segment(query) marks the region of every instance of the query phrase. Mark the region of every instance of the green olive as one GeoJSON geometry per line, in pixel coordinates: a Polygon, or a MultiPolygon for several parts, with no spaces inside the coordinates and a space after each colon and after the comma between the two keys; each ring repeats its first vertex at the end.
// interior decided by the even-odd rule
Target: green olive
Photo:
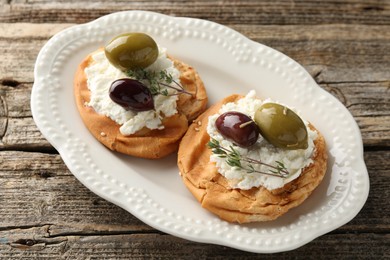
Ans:
{"type": "Polygon", "coordinates": [[[156,42],[149,36],[143,33],[125,33],[127,34],[122,34],[112,39],[105,47],[105,54],[108,59],[112,65],[123,71],[126,71],[132,69],[136,69],[145,68],[155,62],[158,56],[158,48],[156,42]]]}
{"type": "Polygon", "coordinates": [[[261,135],[270,143],[277,147],[291,150],[296,149],[306,149],[308,146],[308,135],[306,126],[300,117],[290,109],[282,105],[275,103],[265,103],[257,110],[254,117],[255,121],[259,128],[261,135]]]}

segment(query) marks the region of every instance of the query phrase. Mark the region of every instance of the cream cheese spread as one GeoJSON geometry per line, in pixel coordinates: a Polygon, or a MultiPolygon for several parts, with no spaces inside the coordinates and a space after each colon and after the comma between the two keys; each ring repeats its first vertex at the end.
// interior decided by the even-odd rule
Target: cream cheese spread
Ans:
{"type": "MultiPolygon", "coordinates": [[[[313,163],[311,158],[315,150],[314,141],[317,137],[317,133],[308,127],[308,122],[303,120],[308,130],[308,149],[289,150],[278,148],[269,143],[260,135],[257,141],[253,146],[246,148],[235,146],[234,147],[241,155],[261,161],[267,164],[276,165],[276,161],[282,162],[290,174],[287,178],[283,178],[271,176],[255,172],[249,173],[245,170],[236,167],[232,167],[227,164],[225,158],[221,158],[215,154],[211,154],[210,161],[215,162],[218,170],[220,174],[227,178],[231,187],[246,190],[255,187],[263,186],[269,190],[276,189],[282,187],[287,183],[299,177],[303,168],[313,163]]],[[[231,111],[235,111],[243,113],[247,115],[253,119],[256,111],[263,103],[270,102],[274,102],[268,99],[263,101],[256,98],[256,92],[252,90],[246,96],[235,103],[233,102],[223,105],[217,114],[210,116],[208,121],[207,130],[210,137],[218,141],[221,146],[225,148],[229,148],[234,144],[223,137],[218,131],[215,125],[216,119],[223,113],[231,111]]],[[[263,172],[270,172],[270,168],[264,165],[252,164],[255,170],[263,172]]],[[[246,162],[241,162],[244,167],[246,167],[246,162]]]]}
{"type": "MultiPolygon", "coordinates": [[[[153,96],[155,109],[153,110],[138,112],[127,110],[122,107],[111,100],[109,96],[109,89],[113,81],[122,78],[129,78],[125,73],[111,65],[105,55],[104,50],[100,50],[92,55],[92,61],[89,66],[85,68],[85,72],[87,79],[87,84],[91,96],[90,101],[87,105],[92,107],[98,113],[107,116],[120,125],[120,131],[122,135],[130,135],[135,133],[145,127],[152,129],[163,129],[162,120],[165,117],[169,117],[177,113],[176,102],[178,98],[175,90],[161,85],[161,90],[167,89],[169,96],[159,95],[153,96]]],[[[179,82],[180,72],[175,68],[173,63],[167,56],[166,49],[159,47],[159,55],[156,61],[144,70],[156,71],[156,72],[164,70],[171,75],[174,81],[179,82]]],[[[146,86],[148,82],[143,82],[146,86]]]]}

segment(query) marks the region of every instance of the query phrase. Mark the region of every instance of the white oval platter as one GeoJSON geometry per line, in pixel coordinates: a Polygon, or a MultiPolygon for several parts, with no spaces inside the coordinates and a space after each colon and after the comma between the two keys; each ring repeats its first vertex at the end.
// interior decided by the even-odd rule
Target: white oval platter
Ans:
{"type": "Polygon", "coordinates": [[[35,80],[32,91],[31,103],[34,120],[44,136],[58,151],[69,169],[79,181],[96,194],[126,210],[147,224],[159,230],[188,240],[217,244],[252,252],[267,253],[286,251],[299,247],[322,235],[339,227],[351,220],[362,208],[367,198],[369,190],[368,174],[363,159],[363,146],[359,129],[351,114],[337,99],[319,87],[303,67],[285,55],[273,49],[250,40],[234,30],[212,22],[198,19],[175,17],[144,11],[125,11],[108,15],[86,24],[71,27],[55,35],[47,42],[38,55],[34,72],[35,80]],[[313,123],[324,135],[328,146],[329,160],[328,171],[322,183],[304,203],[275,221],[243,225],[227,223],[202,209],[183,184],[178,173],[175,155],[156,161],[134,158],[111,152],[93,138],[84,125],[78,113],[73,95],[73,78],[78,65],[86,55],[104,45],[112,38],[121,33],[135,31],[144,32],[150,35],[162,46],[166,47],[170,55],[192,65],[199,72],[206,86],[210,105],[225,96],[235,93],[244,94],[254,88],[260,98],[271,98],[295,108],[307,120],[313,123]]]}

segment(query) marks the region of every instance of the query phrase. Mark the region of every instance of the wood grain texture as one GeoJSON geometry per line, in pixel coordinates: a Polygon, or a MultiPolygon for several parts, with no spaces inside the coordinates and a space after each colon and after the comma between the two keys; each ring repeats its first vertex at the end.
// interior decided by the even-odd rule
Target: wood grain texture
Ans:
{"type": "MultiPolygon", "coordinates": [[[[56,227],[51,232],[57,235],[66,232],[81,232],[126,231],[145,230],[141,222],[124,211],[100,198],[92,193],[74,178],[63,163],[59,155],[53,154],[31,152],[1,151],[0,186],[0,196],[2,208],[0,212],[1,228],[50,224],[56,227]],[[99,221],[99,225],[91,229],[93,223],[99,221]],[[111,212],[107,215],[101,215],[102,212],[111,212]]],[[[365,153],[365,159],[369,170],[369,174],[376,177],[372,182],[373,189],[370,193],[369,198],[362,214],[358,215],[348,226],[340,228],[337,232],[346,231],[352,229],[367,232],[387,232],[390,224],[390,210],[387,206],[387,201],[382,198],[390,197],[390,192],[387,188],[390,184],[390,163],[388,159],[390,155],[390,151],[383,152],[373,151],[365,153]]]]}
{"type": "MultiPolygon", "coordinates": [[[[255,41],[272,47],[291,57],[304,66],[320,85],[341,101],[349,110],[355,118],[361,128],[364,144],[371,146],[384,146],[390,144],[390,80],[390,26],[365,26],[337,25],[303,26],[243,26],[231,26],[255,41]]],[[[4,117],[0,122],[0,133],[3,133],[0,148],[8,149],[25,145],[31,148],[42,146],[46,149],[50,146],[37,129],[31,118],[29,103],[31,87],[33,80],[33,68],[36,56],[43,45],[52,34],[74,24],[61,24],[57,27],[52,24],[32,25],[30,30],[28,24],[0,24],[0,28],[5,29],[4,38],[0,38],[0,51],[4,51],[5,60],[0,66],[0,89],[5,105],[8,110],[8,124],[4,123],[4,117]],[[13,31],[17,31],[20,38],[14,44],[13,31]],[[25,141],[26,130],[31,132],[25,141]]]]}
{"type": "Polygon", "coordinates": [[[0,220],[0,259],[98,259],[189,258],[243,259],[260,258],[271,259],[290,258],[363,259],[382,259],[390,257],[390,208],[388,204],[390,177],[390,2],[385,0],[311,1],[304,0],[292,1],[210,1],[206,0],[188,1],[179,0],[167,1],[142,0],[136,1],[116,1],[68,0],[55,2],[46,0],[0,0],[0,220]],[[304,66],[320,86],[341,101],[351,113],[361,129],[365,152],[364,157],[370,177],[371,190],[367,202],[359,214],[347,224],[294,251],[270,255],[258,255],[221,246],[191,242],[165,234],[146,225],[127,212],[92,193],[71,174],[56,151],[38,130],[32,118],[30,106],[30,95],[34,79],[33,70],[37,54],[48,39],[58,32],[75,24],[87,22],[106,14],[123,10],[147,10],[175,16],[183,16],[205,19],[227,25],[253,40],[283,52],[304,66]]]}
{"type": "Polygon", "coordinates": [[[342,259],[342,255],[346,256],[359,255],[358,259],[385,259],[389,254],[388,242],[390,238],[389,234],[368,234],[361,236],[354,234],[330,234],[321,240],[314,240],[309,244],[293,251],[269,255],[260,255],[241,251],[221,246],[196,243],[163,234],[128,234],[118,235],[82,236],[76,235],[72,236],[51,238],[47,236],[47,227],[33,228],[25,230],[23,235],[13,234],[8,237],[16,238],[8,245],[0,244],[0,249],[4,252],[3,257],[8,259],[13,258],[55,258],[60,255],[66,259],[85,259],[85,255],[90,259],[129,259],[129,255],[133,259],[229,259],[299,259],[304,255],[306,259],[315,259],[319,257],[319,252],[323,252],[321,258],[333,259],[342,259]],[[18,237],[33,237],[33,239],[24,239],[18,237]],[[368,246],[371,250],[365,250],[368,246]]]}
{"type": "Polygon", "coordinates": [[[152,11],[175,16],[180,16],[206,19],[225,24],[275,24],[279,25],[288,24],[337,24],[341,23],[350,24],[388,24],[390,13],[389,2],[384,0],[375,1],[353,0],[341,2],[327,1],[261,1],[246,0],[242,1],[209,1],[205,0],[189,1],[176,0],[172,1],[117,1],[113,2],[103,1],[75,1],[71,0],[63,1],[53,4],[51,0],[37,1],[14,0],[4,6],[0,22],[30,22],[34,23],[66,21],[73,23],[83,23],[115,11],[130,10],[141,10],[152,11]]]}
{"type": "MultiPolygon", "coordinates": [[[[63,163],[59,155],[33,152],[2,151],[0,162],[2,166],[0,170],[0,202],[3,206],[0,215],[2,222],[0,228],[0,236],[7,240],[0,245],[0,256],[4,257],[29,256],[48,256],[55,251],[63,256],[67,255],[63,248],[69,248],[72,257],[83,248],[94,247],[87,256],[118,257],[124,253],[133,254],[133,250],[123,252],[110,248],[113,242],[119,247],[126,247],[128,241],[134,241],[128,245],[141,251],[140,257],[147,257],[150,253],[157,257],[164,257],[169,249],[178,249],[177,245],[195,247],[209,256],[227,257],[232,255],[250,256],[254,255],[223,247],[220,252],[210,252],[214,246],[193,243],[164,235],[145,225],[130,214],[93,194],[75,179],[63,163]],[[110,253],[104,251],[104,247],[108,249],[110,253]]],[[[367,202],[361,213],[351,222],[328,235],[318,238],[312,243],[288,255],[298,255],[305,250],[313,250],[318,251],[336,246],[333,252],[334,256],[340,256],[340,251],[349,250],[355,247],[359,248],[364,239],[368,239],[376,253],[364,250],[358,251],[367,257],[385,254],[388,250],[385,242],[388,237],[390,222],[390,210],[386,199],[390,194],[388,188],[390,184],[390,164],[389,160],[390,152],[371,151],[365,153],[365,160],[371,176],[375,176],[372,185],[376,188],[371,191],[367,202]],[[355,238],[356,234],[360,234],[360,238],[355,238]],[[339,243],[345,243],[342,247],[339,243]]],[[[184,253],[179,250],[178,255],[184,253]]]]}

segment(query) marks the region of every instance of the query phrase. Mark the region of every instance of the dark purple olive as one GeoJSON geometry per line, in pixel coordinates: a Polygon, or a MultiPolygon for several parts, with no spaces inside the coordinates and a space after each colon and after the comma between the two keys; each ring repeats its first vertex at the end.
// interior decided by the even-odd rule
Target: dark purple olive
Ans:
{"type": "Polygon", "coordinates": [[[215,123],[216,127],[223,137],[231,141],[235,144],[242,147],[248,147],[252,145],[257,141],[259,134],[259,130],[257,126],[253,120],[248,116],[242,113],[238,112],[230,111],[232,112],[227,112],[223,114],[218,117],[215,123]]]}
{"type": "Polygon", "coordinates": [[[111,86],[109,90],[109,95],[112,100],[119,105],[128,110],[141,111],[145,111],[154,109],[154,104],[152,95],[149,89],[145,85],[138,81],[128,78],[119,79],[114,81],[111,86]]]}

